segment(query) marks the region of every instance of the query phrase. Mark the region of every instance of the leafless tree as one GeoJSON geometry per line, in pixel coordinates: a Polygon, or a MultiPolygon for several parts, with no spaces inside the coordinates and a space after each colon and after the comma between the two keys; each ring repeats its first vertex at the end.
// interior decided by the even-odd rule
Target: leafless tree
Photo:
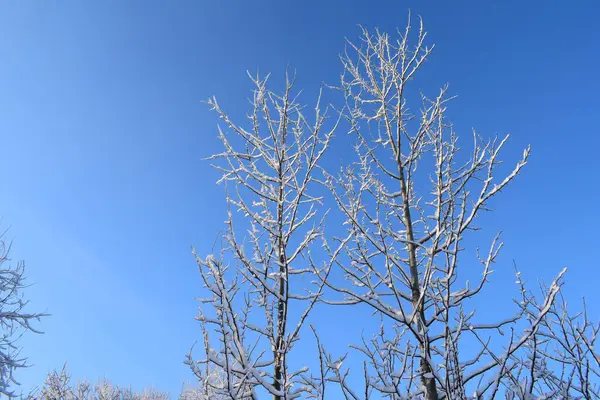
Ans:
{"type": "Polygon", "coordinates": [[[325,116],[316,106],[316,121],[310,125],[292,94],[293,81],[288,80],[281,96],[267,89],[267,79],[252,78],[255,86],[248,126],[234,124],[213,98],[209,103],[224,123],[218,134],[226,150],[213,157],[227,186],[228,226],[219,256],[196,257],[209,297],[202,299],[200,315],[206,358],[195,362],[190,352],[187,362],[206,389],[232,399],[261,398],[267,393],[275,399],[325,398],[325,383],[329,382],[347,399],[477,399],[503,397],[510,399],[557,398],[598,398],[599,360],[593,346],[600,328],[588,320],[587,312],[569,314],[561,294],[564,270],[548,285],[541,284],[536,294],[526,288],[518,270],[514,314],[502,319],[488,314],[477,314],[473,304],[488,284],[502,246],[499,233],[485,251],[466,252],[466,238],[477,230],[476,220],[525,167],[531,150],[527,147],[512,169],[504,170],[498,157],[509,136],[486,140],[473,131],[471,148],[465,152],[446,113],[450,99],[444,86],[434,98],[413,91],[412,82],[432,52],[421,21],[415,36],[409,23],[396,39],[378,30],[373,34],[363,28],[359,44],[350,42],[341,58],[344,71],[336,88],[346,100],[336,110],[340,119],[324,131],[325,116]],[[302,357],[291,362],[291,352],[316,303],[338,306],[365,307],[374,313],[368,324],[377,332],[349,346],[356,351],[337,358],[328,353],[313,326],[314,339],[319,353],[319,373],[299,367],[302,357]],[[354,161],[334,174],[319,163],[334,131],[345,124],[356,141],[354,161]],[[322,204],[328,201],[341,213],[345,227],[334,236],[324,234],[322,204]],[[225,380],[211,385],[206,378],[214,369],[222,371],[225,380]],[[317,238],[325,251],[311,251],[317,238]],[[409,106],[415,98],[421,110],[416,112],[409,106]],[[362,371],[351,371],[348,365],[362,367],[362,371]]]}
{"type": "Polygon", "coordinates": [[[220,400],[227,400],[229,397],[224,390],[227,380],[226,373],[224,370],[217,368],[210,368],[207,370],[205,369],[203,373],[197,375],[200,375],[200,379],[194,385],[187,383],[183,385],[179,400],[207,400],[211,399],[220,400]]]}
{"type": "MultiPolygon", "coordinates": [[[[60,371],[55,370],[48,374],[43,387],[39,395],[43,399],[73,399],[77,398],[70,384],[71,378],[66,369],[66,365],[65,363],[60,371]]],[[[85,390],[85,394],[87,395],[91,389],[89,384],[84,384],[85,390]]]]}
{"type": "Polygon", "coordinates": [[[223,174],[219,182],[227,184],[228,218],[221,255],[201,258],[194,252],[204,283],[211,296],[201,300],[203,304],[198,320],[202,323],[206,359],[194,362],[190,353],[188,363],[199,378],[203,379],[206,369],[221,369],[227,378],[221,387],[211,388],[234,399],[263,398],[267,394],[276,399],[293,399],[311,391],[313,386],[305,384],[304,368],[292,366],[302,361],[290,362],[291,352],[307,317],[320,297],[324,284],[309,286],[314,267],[310,254],[310,247],[322,234],[322,223],[317,208],[322,199],[311,191],[316,182],[317,166],[330,142],[335,126],[325,130],[326,116],[317,101],[312,122],[308,119],[293,90],[294,79],[287,75],[283,94],[278,94],[267,87],[268,78],[251,77],[254,86],[251,111],[246,125],[235,124],[213,98],[208,102],[223,122],[224,128],[219,126],[219,135],[225,150],[211,159],[222,162],[214,166],[223,174]],[[208,315],[209,305],[214,315],[208,315]]]}
{"type": "Polygon", "coordinates": [[[28,399],[53,400],[59,399],[62,400],[166,400],[170,398],[168,394],[152,389],[146,389],[138,393],[129,388],[122,388],[106,379],[99,381],[96,385],[92,386],[87,380],[79,381],[75,384],[72,384],[70,374],[67,372],[66,363],[60,371],[55,370],[49,373],[43,386],[39,393],[29,396],[28,399]]]}
{"type": "Polygon", "coordinates": [[[17,396],[12,388],[17,382],[13,375],[16,369],[26,367],[26,359],[19,354],[18,340],[25,331],[40,333],[31,323],[46,315],[42,313],[31,313],[26,310],[28,302],[23,297],[23,289],[25,288],[24,263],[11,264],[9,256],[11,245],[4,240],[6,231],[0,235],[0,393],[10,398],[17,396]]]}
{"type": "Polygon", "coordinates": [[[182,389],[179,400],[227,400],[228,396],[224,394],[222,390],[225,386],[226,378],[222,370],[212,370],[208,373],[203,375],[199,385],[195,385],[185,384],[182,389]]]}
{"type": "MultiPolygon", "coordinates": [[[[427,45],[422,22],[413,41],[410,24],[395,39],[377,30],[374,35],[363,29],[359,44],[350,42],[341,58],[344,70],[338,89],[345,95],[345,107],[341,112],[356,140],[356,162],[336,174],[328,174],[326,183],[345,218],[345,236],[328,241],[329,254],[346,278],[343,282],[332,280],[319,271],[322,279],[336,296],[328,296],[327,303],[339,305],[365,305],[374,311],[381,326],[379,333],[351,346],[364,356],[364,398],[439,399],[494,398],[497,394],[520,399],[547,398],[597,398],[597,386],[591,385],[590,374],[597,374],[598,360],[592,350],[598,327],[589,323],[585,314],[577,324],[556,302],[565,270],[536,297],[518,281],[522,296],[514,316],[498,321],[488,314],[479,319],[471,300],[487,285],[502,244],[498,234],[484,254],[477,251],[475,261],[481,268],[480,280],[473,285],[459,277],[471,276],[473,269],[463,246],[467,233],[478,229],[475,225],[476,218],[489,208],[489,204],[521,171],[528,161],[529,147],[511,171],[498,178],[499,154],[509,137],[487,141],[474,131],[471,154],[461,153],[457,135],[446,115],[449,98],[446,86],[433,98],[420,94],[420,112],[413,112],[409,106],[409,87],[434,48],[427,45]]],[[[359,399],[346,371],[330,360],[330,380],[338,382],[346,398],[359,399]]]]}
{"type": "MultiPolygon", "coordinates": [[[[208,395],[203,387],[191,387],[187,386],[189,387],[184,387],[180,396],[178,400],[207,400],[211,398],[209,393],[208,395]]],[[[217,400],[219,397],[217,394],[216,396],[217,400]]]]}

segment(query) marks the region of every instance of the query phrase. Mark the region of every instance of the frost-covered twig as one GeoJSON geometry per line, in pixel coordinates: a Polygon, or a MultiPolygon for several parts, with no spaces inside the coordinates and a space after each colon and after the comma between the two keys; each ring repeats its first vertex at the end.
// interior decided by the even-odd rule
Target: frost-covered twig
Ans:
{"type": "Polygon", "coordinates": [[[13,375],[17,369],[26,367],[26,359],[19,354],[18,339],[23,332],[30,331],[36,333],[41,333],[32,323],[48,315],[44,313],[33,313],[27,311],[28,302],[23,297],[23,289],[25,288],[24,263],[20,262],[15,265],[11,265],[9,255],[11,246],[4,239],[5,233],[1,233],[0,238],[0,394],[10,398],[18,396],[12,386],[18,384],[13,375]]]}

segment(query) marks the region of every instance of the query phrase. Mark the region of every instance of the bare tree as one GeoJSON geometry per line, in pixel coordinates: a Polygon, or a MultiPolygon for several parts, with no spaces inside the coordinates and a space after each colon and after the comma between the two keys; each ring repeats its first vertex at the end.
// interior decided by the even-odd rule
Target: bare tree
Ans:
{"type": "Polygon", "coordinates": [[[374,35],[363,29],[359,44],[350,42],[341,58],[344,71],[337,89],[344,95],[344,104],[338,108],[340,120],[324,133],[325,116],[316,107],[316,122],[309,124],[291,93],[293,84],[289,79],[281,96],[267,89],[267,80],[253,79],[255,87],[248,127],[234,124],[213,98],[209,103],[227,127],[218,133],[226,151],[213,157],[223,175],[219,182],[229,183],[227,229],[220,255],[196,259],[209,297],[203,300],[200,314],[206,358],[195,362],[190,352],[187,362],[206,389],[233,399],[262,398],[266,392],[275,399],[325,398],[325,382],[331,382],[345,399],[473,399],[503,397],[510,399],[557,398],[598,398],[599,360],[593,346],[600,328],[588,320],[587,313],[569,314],[560,293],[565,269],[535,294],[526,288],[518,270],[514,313],[505,318],[477,314],[472,304],[488,283],[502,246],[499,233],[485,251],[466,252],[465,243],[481,213],[490,209],[491,201],[516,178],[528,162],[529,147],[511,170],[500,167],[499,155],[509,137],[486,140],[473,131],[471,150],[461,152],[457,135],[446,114],[450,99],[445,86],[434,98],[407,90],[432,52],[422,22],[413,41],[410,23],[397,39],[376,30],[374,35]],[[365,307],[373,312],[373,335],[350,345],[356,358],[347,363],[348,355],[336,358],[327,353],[314,327],[320,373],[300,368],[301,358],[291,363],[291,351],[310,312],[319,301],[332,306],[365,307]],[[355,139],[355,161],[334,174],[318,164],[341,120],[355,139]],[[314,183],[325,190],[345,222],[339,236],[325,235],[323,220],[315,221],[325,197],[308,193],[314,183]],[[212,384],[205,378],[216,368],[226,379],[212,384]],[[362,386],[348,366],[362,365],[362,386]],[[322,241],[325,252],[310,251],[316,239],[322,241]],[[414,112],[409,106],[415,96],[421,110],[414,112]]]}
{"type": "MultiPolygon", "coordinates": [[[[480,319],[469,301],[480,293],[488,281],[502,244],[498,234],[484,254],[477,252],[475,261],[481,265],[481,278],[473,285],[462,277],[473,275],[463,246],[466,233],[479,229],[474,225],[478,215],[489,209],[489,204],[521,171],[528,161],[529,147],[511,171],[498,178],[499,154],[509,137],[487,141],[473,131],[473,146],[469,155],[460,152],[457,135],[446,115],[449,98],[445,86],[434,98],[420,95],[420,112],[414,113],[409,106],[408,87],[433,50],[425,44],[426,34],[421,23],[414,41],[410,39],[411,24],[395,39],[377,30],[374,35],[363,29],[359,44],[350,43],[341,58],[345,70],[338,88],[344,93],[346,101],[342,113],[356,139],[356,162],[336,175],[328,174],[326,183],[345,218],[346,236],[329,241],[330,256],[346,278],[342,283],[317,272],[336,296],[328,296],[327,303],[339,305],[366,305],[374,311],[381,325],[379,333],[351,346],[364,356],[364,398],[425,399],[457,399],[493,397],[500,394],[513,398],[526,399],[548,396],[597,398],[597,386],[592,387],[589,374],[597,374],[598,357],[594,355],[592,343],[598,331],[584,316],[578,325],[555,303],[564,271],[536,297],[519,284],[522,296],[514,316],[496,321],[489,314],[480,319]]],[[[329,358],[329,379],[338,383],[346,398],[359,399],[346,371],[329,358]]]]}
{"type": "MultiPolygon", "coordinates": [[[[180,395],[179,400],[207,400],[211,398],[211,393],[207,393],[203,387],[193,387],[189,386],[183,388],[182,392],[180,395]]],[[[219,399],[220,397],[223,398],[217,394],[215,398],[219,399]]]]}
{"type": "Polygon", "coordinates": [[[208,102],[224,122],[225,130],[219,127],[219,136],[226,150],[210,159],[224,161],[215,167],[224,174],[219,182],[227,184],[227,203],[229,208],[221,256],[202,259],[194,253],[210,297],[201,300],[203,304],[198,320],[202,323],[206,359],[195,362],[190,354],[187,361],[199,379],[203,379],[207,368],[221,370],[227,378],[221,387],[211,388],[233,399],[264,398],[265,393],[276,399],[293,399],[314,389],[305,383],[305,369],[289,361],[291,352],[307,317],[320,297],[324,283],[310,287],[310,278],[315,268],[309,250],[314,241],[322,235],[322,222],[317,211],[321,198],[310,191],[316,181],[317,165],[329,145],[335,126],[325,130],[326,115],[317,101],[313,122],[309,122],[293,91],[294,79],[287,76],[283,94],[278,94],[267,87],[268,78],[251,77],[255,87],[247,126],[235,124],[213,98],[208,102]],[[232,262],[235,270],[229,269],[232,262]]]}
{"type": "Polygon", "coordinates": [[[60,371],[55,370],[49,373],[43,386],[38,395],[31,395],[29,399],[53,400],[57,399],[64,400],[166,400],[170,398],[168,394],[152,389],[146,389],[138,393],[129,388],[122,388],[106,379],[99,381],[96,385],[92,386],[87,380],[79,381],[75,384],[72,384],[70,374],[67,372],[66,363],[60,371]]]}
{"type": "Polygon", "coordinates": [[[26,367],[26,359],[19,354],[18,339],[26,331],[41,333],[31,325],[33,320],[38,320],[47,314],[39,313],[31,313],[26,310],[28,301],[24,300],[22,291],[25,287],[24,262],[19,262],[15,265],[11,264],[9,256],[11,245],[4,240],[5,232],[0,235],[0,393],[10,398],[17,396],[11,388],[14,384],[18,384],[13,375],[16,369],[26,367]]]}
{"type": "Polygon", "coordinates": [[[178,400],[224,400],[228,399],[228,395],[224,394],[222,389],[225,387],[226,377],[223,371],[219,370],[212,370],[208,373],[203,375],[199,385],[184,384],[178,400]]]}
{"type": "Polygon", "coordinates": [[[187,383],[183,385],[179,400],[225,400],[229,398],[227,394],[225,394],[223,389],[226,387],[227,378],[225,372],[221,369],[216,369],[212,368],[202,374],[198,382],[194,385],[187,383]]]}
{"type": "MultiPolygon", "coordinates": [[[[48,374],[43,387],[40,392],[40,397],[43,399],[77,399],[81,398],[76,396],[73,389],[70,384],[71,378],[67,371],[65,363],[60,371],[55,370],[48,374]]],[[[87,395],[91,389],[89,384],[85,384],[85,394],[87,395]]],[[[78,389],[76,393],[80,393],[78,389]]]]}

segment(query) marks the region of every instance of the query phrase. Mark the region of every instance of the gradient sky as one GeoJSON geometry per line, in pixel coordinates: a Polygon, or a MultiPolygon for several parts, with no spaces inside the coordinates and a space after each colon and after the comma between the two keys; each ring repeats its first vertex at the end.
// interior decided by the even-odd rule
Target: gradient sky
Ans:
{"type": "MultiPolygon", "coordinates": [[[[585,293],[598,318],[600,314],[596,252],[600,201],[599,156],[600,30],[597,18],[600,8],[595,2],[487,1],[436,2],[226,1],[183,0],[173,1],[0,1],[0,163],[2,188],[0,215],[14,242],[12,258],[26,260],[31,308],[52,313],[39,324],[45,335],[26,334],[21,343],[32,367],[18,372],[24,391],[42,383],[46,372],[67,362],[75,378],[106,378],[137,389],[151,385],[174,394],[192,375],[182,362],[191,345],[202,337],[194,319],[202,286],[189,247],[195,245],[201,255],[208,252],[225,217],[223,190],[214,184],[218,175],[201,159],[221,149],[215,131],[216,118],[202,101],[215,94],[224,108],[239,116],[246,111],[250,85],[245,71],[274,72],[273,80],[282,79],[286,64],[298,70],[298,86],[306,89],[304,101],[311,103],[321,82],[336,83],[341,69],[337,56],[343,49],[345,37],[357,38],[358,24],[390,31],[405,25],[408,8],[422,16],[435,50],[418,85],[429,94],[448,81],[451,94],[459,95],[448,112],[459,133],[468,136],[472,126],[486,136],[509,132],[513,135],[502,159],[517,160],[526,144],[532,144],[532,157],[524,172],[495,205],[498,210],[481,221],[487,232],[504,231],[505,246],[497,285],[480,301],[489,303],[512,282],[512,258],[532,281],[538,276],[548,278],[568,265],[566,294],[574,302],[585,293]]],[[[330,319],[316,322],[327,331],[330,319]]]]}

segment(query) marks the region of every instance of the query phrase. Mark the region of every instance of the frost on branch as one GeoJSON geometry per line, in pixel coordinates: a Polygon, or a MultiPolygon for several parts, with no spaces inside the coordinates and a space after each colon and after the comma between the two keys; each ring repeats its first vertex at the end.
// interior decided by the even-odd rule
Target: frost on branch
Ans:
{"type": "Polygon", "coordinates": [[[15,265],[10,263],[9,255],[11,246],[4,241],[4,234],[0,234],[0,394],[9,398],[17,396],[11,387],[18,383],[13,375],[16,369],[26,367],[26,359],[20,356],[17,340],[23,332],[29,331],[41,333],[31,324],[46,315],[41,313],[31,313],[26,311],[27,301],[23,299],[22,291],[25,287],[24,265],[21,261],[15,265]]]}
{"type": "Polygon", "coordinates": [[[246,124],[235,124],[213,98],[208,102],[223,123],[217,127],[224,151],[210,158],[222,176],[219,182],[226,184],[228,212],[224,242],[219,256],[200,257],[194,252],[206,289],[198,319],[203,329],[205,358],[196,362],[190,353],[187,362],[202,383],[215,393],[234,399],[274,397],[289,399],[311,395],[320,384],[307,375],[304,368],[292,367],[293,348],[299,338],[306,320],[322,293],[323,283],[307,286],[314,278],[314,270],[327,275],[328,265],[317,265],[311,257],[310,248],[322,235],[323,217],[317,210],[323,199],[312,191],[317,182],[318,164],[330,142],[337,123],[325,130],[327,118],[318,101],[310,121],[293,93],[294,80],[287,76],[284,92],[279,94],[267,88],[268,78],[251,77],[254,87],[251,110],[246,124]],[[215,385],[205,380],[206,374],[216,370],[226,378],[215,385]]]}
{"type": "Polygon", "coordinates": [[[363,30],[359,44],[350,42],[342,56],[343,72],[338,89],[345,101],[338,109],[341,123],[356,140],[354,162],[335,173],[318,165],[334,130],[323,130],[325,119],[317,104],[315,120],[310,124],[292,94],[289,79],[282,95],[267,89],[267,79],[252,78],[255,85],[248,124],[235,124],[214,99],[208,101],[223,122],[218,131],[225,150],[212,158],[227,187],[228,217],[220,255],[203,258],[195,254],[206,289],[198,319],[202,326],[205,357],[197,362],[190,353],[187,362],[203,385],[226,398],[325,398],[327,381],[346,399],[463,399],[504,397],[509,398],[598,398],[598,357],[594,347],[599,327],[589,321],[586,312],[572,315],[560,304],[564,270],[547,286],[543,285],[534,293],[524,285],[524,278],[518,273],[514,313],[505,319],[476,311],[473,305],[489,282],[503,244],[498,233],[486,249],[466,254],[466,236],[477,231],[476,220],[522,171],[529,159],[529,148],[508,168],[501,166],[500,154],[509,136],[487,140],[475,132],[463,145],[446,114],[450,99],[445,86],[433,98],[421,93],[415,101],[408,90],[432,51],[421,22],[416,33],[409,26],[394,39],[386,33],[363,30]],[[319,356],[319,371],[306,371],[293,351],[310,313],[318,302],[334,306],[366,307],[373,312],[372,328],[380,327],[375,334],[349,346],[354,350],[338,358],[328,353],[313,328],[319,356]],[[319,207],[324,200],[334,205],[344,221],[336,237],[325,237],[319,207]],[[226,379],[208,384],[207,376],[217,369],[226,379]],[[324,251],[314,251],[314,240],[319,239],[324,251]]]}
{"type": "MultiPolygon", "coordinates": [[[[39,392],[28,397],[31,400],[54,400],[58,399],[63,400],[166,400],[170,398],[168,394],[152,389],[147,389],[140,392],[134,392],[133,389],[120,387],[105,379],[99,382],[95,385],[90,384],[87,380],[79,381],[73,384],[65,364],[60,371],[54,370],[48,374],[43,386],[39,392]]],[[[189,400],[196,399],[206,399],[199,398],[188,398],[189,400]]]]}
{"type": "Polygon", "coordinates": [[[347,369],[333,367],[331,380],[339,385],[347,398],[442,399],[492,398],[498,394],[520,399],[559,396],[554,398],[598,397],[597,386],[598,360],[592,348],[598,328],[581,316],[574,321],[556,302],[564,271],[536,297],[517,281],[521,294],[516,313],[508,319],[498,321],[494,315],[477,315],[470,301],[487,285],[502,244],[498,234],[486,251],[474,260],[466,257],[463,246],[466,232],[476,231],[475,221],[482,212],[489,210],[490,201],[516,178],[528,161],[529,147],[511,169],[499,172],[499,155],[509,136],[486,141],[474,131],[471,151],[460,151],[458,137],[446,115],[450,99],[444,86],[434,98],[420,94],[420,105],[410,105],[408,89],[434,48],[426,45],[426,35],[421,22],[415,34],[409,24],[397,39],[378,31],[373,34],[364,29],[359,44],[350,42],[341,58],[344,70],[338,90],[346,97],[345,107],[340,112],[356,140],[356,160],[337,174],[327,174],[326,184],[345,218],[345,235],[329,241],[328,250],[336,268],[346,277],[343,282],[319,273],[329,292],[323,300],[333,305],[368,306],[382,323],[379,333],[352,346],[364,360],[364,371],[354,371],[354,378],[349,378],[347,369]],[[468,283],[458,277],[472,274],[478,264],[481,272],[477,283],[468,283]],[[364,387],[356,384],[361,374],[364,387]]]}

